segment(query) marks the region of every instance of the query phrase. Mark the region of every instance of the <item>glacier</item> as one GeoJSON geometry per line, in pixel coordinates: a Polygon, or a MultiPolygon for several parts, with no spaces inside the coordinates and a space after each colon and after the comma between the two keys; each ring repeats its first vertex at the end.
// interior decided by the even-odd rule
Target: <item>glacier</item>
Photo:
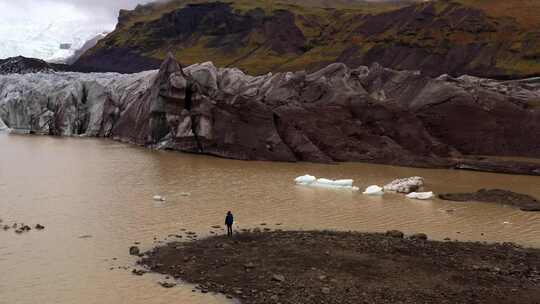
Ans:
{"type": "MultiPolygon", "coordinates": [[[[245,160],[304,161],[331,163],[341,161],[358,161],[400,165],[445,168],[458,168],[540,175],[536,164],[463,159],[454,138],[440,135],[458,135],[468,143],[478,143],[478,147],[495,155],[505,153],[517,155],[521,152],[539,156],[538,140],[530,136],[540,131],[540,110],[528,104],[540,97],[540,90],[528,82],[503,82],[491,80],[446,77],[430,78],[414,72],[386,69],[377,64],[353,69],[337,62],[309,75],[304,71],[250,76],[235,68],[219,68],[209,62],[182,67],[171,54],[159,69],[136,74],[55,72],[0,75],[0,119],[15,132],[72,136],[91,136],[106,137],[158,149],[166,149],[245,160]],[[498,121],[490,126],[489,133],[484,131],[484,124],[466,124],[483,132],[461,132],[445,122],[463,119],[463,108],[476,115],[476,121],[498,121]],[[497,140],[496,150],[490,150],[492,142],[483,140],[486,135],[497,140]],[[511,149],[517,148],[522,150],[500,150],[500,146],[511,149]],[[375,99],[384,95],[390,99],[375,99]]],[[[350,180],[332,181],[309,176],[298,181],[323,186],[337,186],[358,190],[350,180]]]]}
{"type": "Polygon", "coordinates": [[[67,59],[73,56],[77,50],[81,49],[84,45],[88,41],[113,30],[117,22],[109,18],[91,17],[69,5],[47,5],[45,12],[35,8],[20,12],[14,9],[12,4],[6,3],[0,3],[0,17],[2,21],[0,25],[0,58],[20,56],[36,58],[55,63],[63,63],[67,59]],[[69,49],[61,49],[59,44],[70,44],[69,49]]]}

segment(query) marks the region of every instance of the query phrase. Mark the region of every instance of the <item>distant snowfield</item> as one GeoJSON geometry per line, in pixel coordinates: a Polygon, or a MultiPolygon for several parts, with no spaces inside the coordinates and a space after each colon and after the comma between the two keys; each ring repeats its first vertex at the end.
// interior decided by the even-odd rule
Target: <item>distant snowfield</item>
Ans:
{"type": "Polygon", "coordinates": [[[37,58],[53,62],[61,62],[70,57],[88,41],[103,33],[112,31],[116,24],[116,19],[108,17],[90,17],[91,13],[86,13],[72,5],[61,3],[50,3],[44,4],[36,1],[36,5],[21,4],[16,1],[8,3],[0,1],[0,48],[0,58],[14,57],[20,55],[27,57],[37,58]],[[70,49],[61,49],[60,44],[71,44],[70,49]]]}

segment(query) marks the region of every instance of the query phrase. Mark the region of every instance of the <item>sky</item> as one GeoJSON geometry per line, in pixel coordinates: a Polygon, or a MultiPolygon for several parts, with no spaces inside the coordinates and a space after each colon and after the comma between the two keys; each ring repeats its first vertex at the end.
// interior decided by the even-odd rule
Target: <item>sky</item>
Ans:
{"type": "Polygon", "coordinates": [[[20,55],[54,61],[69,56],[86,41],[95,37],[102,32],[109,32],[113,30],[116,24],[119,9],[131,9],[140,3],[146,3],[150,0],[0,0],[0,45],[0,59],[20,55]],[[75,49],[68,51],[58,49],[60,43],[71,43],[75,49]]]}
{"type": "Polygon", "coordinates": [[[45,16],[48,14],[57,15],[58,13],[67,11],[88,14],[86,15],[98,16],[104,19],[116,19],[118,10],[122,8],[127,9],[131,9],[139,3],[149,2],[149,0],[15,0],[0,0],[0,17],[16,18],[29,12],[41,12],[40,16],[45,16]]]}

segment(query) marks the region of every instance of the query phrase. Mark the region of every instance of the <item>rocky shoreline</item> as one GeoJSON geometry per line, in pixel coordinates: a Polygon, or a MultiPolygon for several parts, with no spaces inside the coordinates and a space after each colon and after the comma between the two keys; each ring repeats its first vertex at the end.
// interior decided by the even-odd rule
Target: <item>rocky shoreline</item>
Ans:
{"type": "MultiPolygon", "coordinates": [[[[523,248],[512,244],[487,244],[464,242],[448,242],[428,241],[426,234],[417,234],[406,237],[400,231],[390,231],[385,234],[373,234],[349,232],[311,231],[265,231],[256,230],[237,234],[232,238],[217,236],[190,242],[173,242],[154,249],[144,254],[138,263],[150,271],[159,273],[197,285],[198,291],[221,293],[245,303],[453,303],[525,304],[540,303],[540,250],[523,248]]],[[[162,283],[164,287],[174,287],[175,283],[162,283]]],[[[135,274],[143,275],[145,271],[138,270],[135,274]]]]}

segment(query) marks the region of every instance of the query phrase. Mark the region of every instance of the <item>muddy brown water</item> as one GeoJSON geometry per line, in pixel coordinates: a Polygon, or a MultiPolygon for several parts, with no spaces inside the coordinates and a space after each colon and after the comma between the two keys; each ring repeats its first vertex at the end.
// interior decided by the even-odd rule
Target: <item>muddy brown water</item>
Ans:
{"type": "Polygon", "coordinates": [[[0,134],[0,217],[5,225],[20,222],[33,225],[40,223],[47,227],[44,231],[33,231],[21,235],[0,230],[0,303],[227,303],[223,296],[190,292],[193,287],[185,285],[167,290],[156,284],[161,278],[155,275],[134,276],[128,271],[115,267],[132,266],[136,260],[128,255],[128,247],[139,241],[143,250],[148,249],[171,234],[179,234],[183,228],[207,237],[212,225],[221,225],[226,211],[231,209],[236,216],[238,228],[254,228],[265,222],[269,228],[294,229],[326,229],[372,231],[379,232],[397,228],[409,233],[425,231],[431,238],[488,241],[511,241],[527,246],[540,247],[540,213],[527,213],[508,207],[485,203],[451,203],[435,199],[431,201],[414,201],[397,194],[386,194],[382,197],[367,197],[358,192],[308,188],[294,185],[293,178],[308,173],[316,176],[336,179],[352,177],[360,188],[375,184],[383,184],[395,178],[419,175],[425,177],[428,189],[436,192],[475,191],[481,188],[502,188],[540,197],[540,177],[503,175],[462,171],[420,169],[364,164],[323,165],[304,163],[245,162],[166,151],[156,151],[107,140],[44,137],[0,134]],[[166,196],[166,203],[155,202],[151,199],[155,194],[166,196]]]}

